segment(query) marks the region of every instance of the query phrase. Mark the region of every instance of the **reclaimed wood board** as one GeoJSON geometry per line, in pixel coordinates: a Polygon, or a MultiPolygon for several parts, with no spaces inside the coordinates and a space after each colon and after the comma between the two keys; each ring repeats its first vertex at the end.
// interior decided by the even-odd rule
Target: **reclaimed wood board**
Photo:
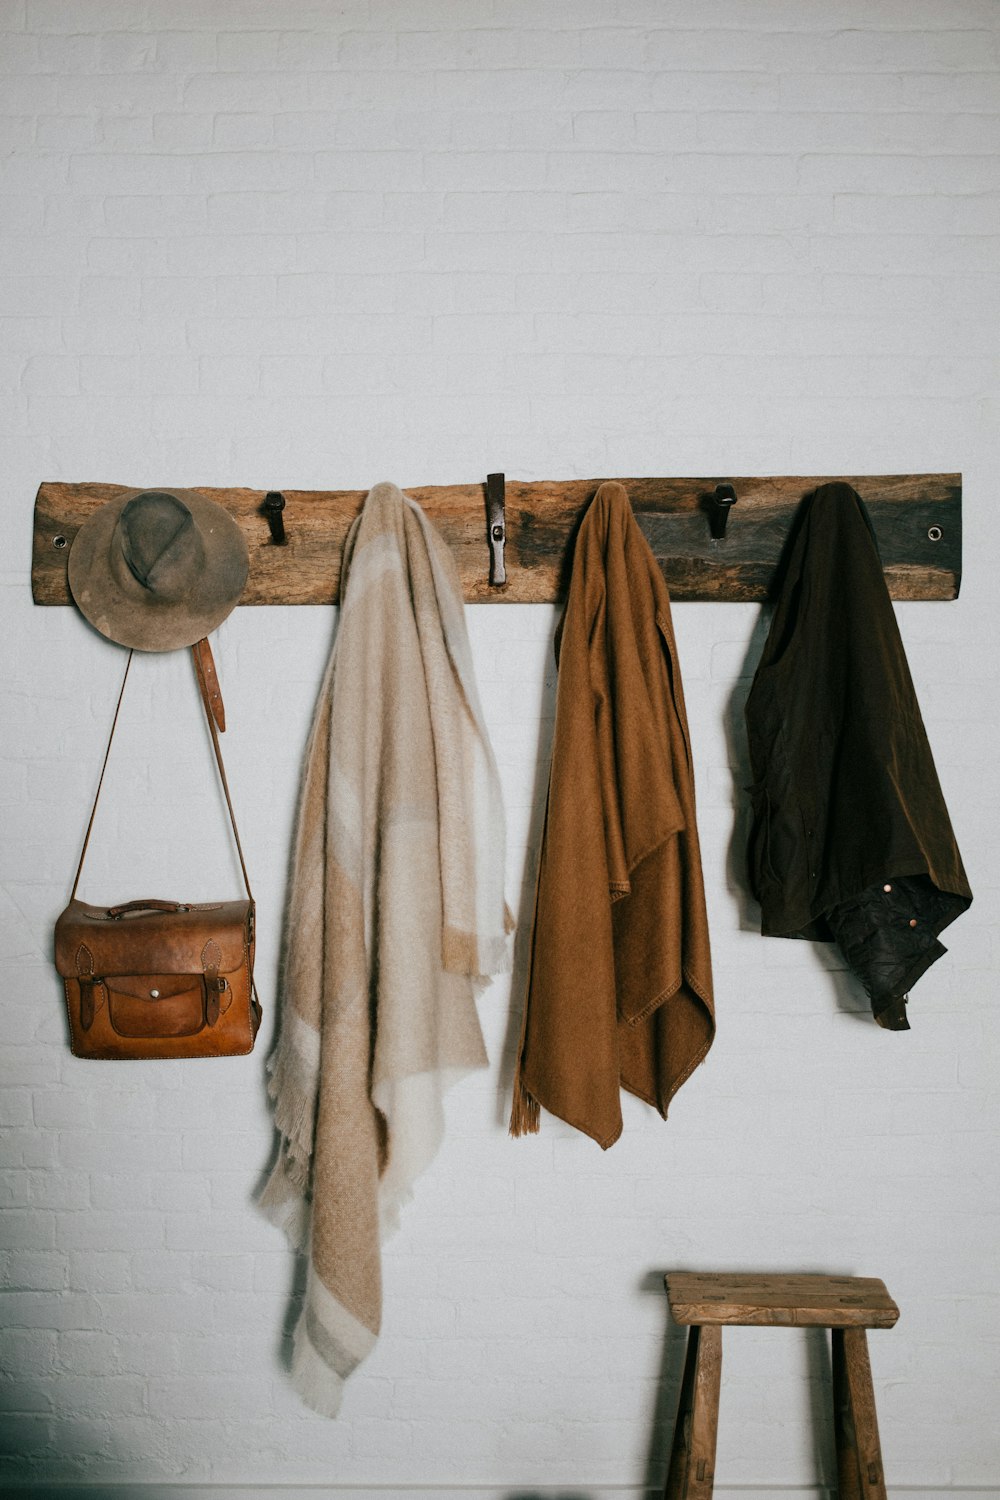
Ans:
{"type": "MultiPolygon", "coordinates": [[[[895,599],[956,599],[961,581],[961,474],[729,478],[738,496],[722,541],[711,538],[708,511],[717,478],[627,478],[622,481],[675,600],[759,601],[768,598],[785,539],[802,497],[830,478],[845,478],[865,500],[877,535],[889,591],[895,599]]],[[[506,584],[490,585],[485,483],[408,487],[406,492],[422,506],[453,551],[467,602],[551,603],[564,599],[577,527],[601,479],[558,481],[506,481],[506,584]]],[[[189,487],[225,506],[243,529],[250,551],[250,573],[241,604],[329,604],[337,602],[343,544],[351,522],[360,510],[367,491],[284,491],[287,545],[274,544],[263,509],[265,490],[189,487]]],[[[45,482],[39,487],[34,510],[32,592],[37,605],[71,604],[67,580],[67,557],[77,531],[90,514],[128,487],[119,484],[45,482]]]]}

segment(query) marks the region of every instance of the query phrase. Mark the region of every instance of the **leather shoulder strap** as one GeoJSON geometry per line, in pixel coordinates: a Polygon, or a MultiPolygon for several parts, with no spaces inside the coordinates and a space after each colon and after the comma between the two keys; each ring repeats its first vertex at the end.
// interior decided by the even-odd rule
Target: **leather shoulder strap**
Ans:
{"type": "MultiPolygon", "coordinates": [[[[192,645],[192,655],[201,698],[209,728],[248,897],[253,902],[247,869],[237,826],[218,735],[220,730],[225,730],[225,712],[212,652],[207,637],[192,645]]],[[[95,796],[71,893],[71,900],[75,899],[94,823],[97,808],[134,652],[130,650],[115,711],[95,796]]]]}
{"type": "Polygon", "coordinates": [[[191,647],[199,687],[227,805],[248,898],[253,902],[248,873],[240,839],[221,750],[219,731],[225,731],[225,712],[213,657],[208,639],[203,638],[191,647]]]}
{"type": "Polygon", "coordinates": [[[99,798],[106,770],[126,684],[134,653],[130,649],[115,711],[96,792],[77,868],[70,899],[75,899],[89,842],[91,836],[99,798]]]}
{"type": "Polygon", "coordinates": [[[219,731],[224,732],[226,728],[225,711],[213,657],[208,639],[203,638],[191,647],[197,677],[203,703],[210,718],[214,720],[219,731]]]}

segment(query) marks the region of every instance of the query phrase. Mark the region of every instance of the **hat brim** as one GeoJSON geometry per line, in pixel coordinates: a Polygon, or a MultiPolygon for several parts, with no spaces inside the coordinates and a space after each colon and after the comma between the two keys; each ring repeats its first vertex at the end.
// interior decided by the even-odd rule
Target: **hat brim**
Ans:
{"type": "Polygon", "coordinates": [[[187,505],[197,525],[204,548],[204,563],[181,600],[159,601],[137,581],[118,579],[110,566],[109,557],[115,530],[125,503],[146,490],[129,489],[94,513],[81,527],[71,547],[68,562],[68,583],[75,602],[89,623],[103,635],[118,644],[146,651],[159,652],[190,646],[214,630],[231,613],[244,590],[249,569],[248,547],[239,525],[222,506],[193,491],[169,490],[187,505]]]}

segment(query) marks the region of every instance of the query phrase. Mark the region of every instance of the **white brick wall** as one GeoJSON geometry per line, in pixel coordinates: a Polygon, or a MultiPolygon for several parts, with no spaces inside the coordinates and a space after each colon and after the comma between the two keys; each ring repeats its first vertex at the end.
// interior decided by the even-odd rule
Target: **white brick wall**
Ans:
{"type": "MultiPolygon", "coordinates": [[[[41,1489],[120,1483],[129,1496],[241,1496],[256,1488],[394,1500],[412,1487],[484,1500],[636,1495],[663,1476],[680,1346],[668,1329],[660,1274],[668,1267],[818,1268],[884,1276],[903,1311],[897,1329],[871,1338],[886,1465],[896,1495],[1000,1494],[997,1119],[998,826],[996,593],[1000,267],[1000,11],[992,0],[396,0],[0,0],[0,408],[7,543],[0,555],[5,666],[0,726],[2,997],[2,1372],[6,1479],[41,1489]],[[385,1332],[334,1424],[310,1415],[289,1390],[284,1366],[293,1259],[251,1205],[272,1145],[262,1079],[278,1008],[274,979],[292,808],[305,734],[334,621],[328,609],[239,610],[217,638],[230,722],[226,753],[261,912],[259,958],[267,1027],[249,1061],[89,1066],[70,1057],[49,938],[77,853],[123,659],[69,610],[33,609],[27,582],[32,499],[40,479],[315,487],[597,474],[860,473],[954,468],[965,473],[965,579],[960,602],[898,608],[940,772],[978,899],[915,994],[910,1036],[879,1033],[828,952],[759,938],[737,872],[745,774],[741,704],[764,635],[756,607],[692,604],[675,610],[696,753],[718,993],[719,1041],[664,1125],[634,1100],[610,1154],[547,1118],[540,1138],[510,1143],[504,1126],[520,997],[498,983],[481,1004],[493,1069],[452,1096],[447,1143],[386,1255],[385,1332]]],[[[83,895],[214,894],[239,887],[186,660],[138,661],[83,895]]],[[[727,1338],[718,1472],[746,1497],[816,1495],[833,1477],[809,1418],[826,1403],[828,1371],[816,1336],[745,1331],[727,1338]]],[[[470,631],[510,813],[510,894],[529,893],[553,709],[552,609],[487,606],[470,610],[470,631]]]]}

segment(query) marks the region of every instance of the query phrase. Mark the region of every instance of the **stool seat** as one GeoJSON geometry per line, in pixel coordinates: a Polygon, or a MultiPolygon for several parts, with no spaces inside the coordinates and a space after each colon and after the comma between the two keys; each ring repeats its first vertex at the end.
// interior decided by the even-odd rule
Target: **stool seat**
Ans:
{"type": "Polygon", "coordinates": [[[669,1306],[675,1322],[684,1325],[795,1326],[889,1328],[898,1320],[899,1310],[882,1281],[876,1278],[844,1277],[810,1274],[780,1274],[768,1275],[677,1272],[665,1276],[669,1306]]]}
{"type": "Polygon", "coordinates": [[[742,1274],[699,1272],[669,1272],[664,1278],[672,1317],[690,1329],[678,1411],[664,1500],[710,1500],[713,1494],[722,1352],[722,1327],[731,1326],[812,1327],[831,1328],[834,1422],[840,1500],[887,1500],[865,1329],[893,1327],[900,1312],[881,1279],[813,1274],[742,1274]]]}

